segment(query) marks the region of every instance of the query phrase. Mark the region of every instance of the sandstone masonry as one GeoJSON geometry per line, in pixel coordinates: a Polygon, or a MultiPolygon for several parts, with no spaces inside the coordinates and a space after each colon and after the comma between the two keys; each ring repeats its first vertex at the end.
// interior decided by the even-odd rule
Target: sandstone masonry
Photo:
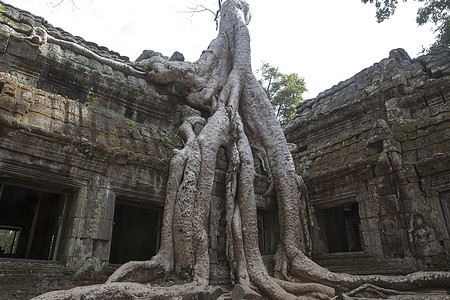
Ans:
{"type": "Polygon", "coordinates": [[[449,206],[450,174],[449,152],[450,148],[449,111],[450,87],[450,49],[434,49],[427,55],[412,60],[403,49],[392,50],[387,58],[347,80],[320,94],[317,98],[306,101],[298,106],[298,116],[286,131],[287,138],[298,146],[298,152],[294,155],[298,171],[303,175],[309,190],[309,206],[310,222],[313,239],[313,258],[334,270],[352,272],[401,273],[419,270],[448,269],[449,234],[450,224],[449,206]],[[332,240],[329,226],[337,226],[339,210],[351,215],[352,207],[357,207],[356,215],[359,220],[348,219],[343,234],[358,250],[332,251],[338,242],[332,240]]]}
{"type": "MultiPolygon", "coordinates": [[[[0,254],[0,285],[6,298],[23,299],[54,289],[101,282],[120,264],[131,259],[145,259],[157,252],[169,162],[174,149],[183,145],[176,131],[184,114],[202,114],[186,107],[184,88],[175,84],[157,85],[145,80],[145,75],[130,71],[131,67],[139,68],[139,62],[130,62],[126,57],[54,27],[41,18],[5,4],[5,15],[11,22],[0,21],[0,245],[5,247],[0,254]]],[[[356,273],[402,273],[418,270],[448,270],[450,245],[450,181],[449,148],[450,50],[439,49],[413,60],[402,50],[393,50],[388,58],[298,106],[299,115],[286,130],[287,139],[297,147],[294,153],[298,173],[304,176],[309,192],[307,212],[311,238],[310,253],[317,262],[334,270],[356,273]]],[[[227,283],[230,276],[225,255],[225,227],[224,185],[227,162],[225,153],[220,153],[217,163],[209,232],[212,282],[227,283]]],[[[268,175],[260,159],[255,159],[257,173],[255,186],[258,202],[258,220],[260,247],[269,269],[273,268],[271,256],[276,251],[278,231],[277,206],[273,196],[263,197],[269,186],[268,175]]],[[[145,50],[141,58],[160,54],[145,50]]],[[[178,53],[170,59],[183,59],[178,53]]]]}

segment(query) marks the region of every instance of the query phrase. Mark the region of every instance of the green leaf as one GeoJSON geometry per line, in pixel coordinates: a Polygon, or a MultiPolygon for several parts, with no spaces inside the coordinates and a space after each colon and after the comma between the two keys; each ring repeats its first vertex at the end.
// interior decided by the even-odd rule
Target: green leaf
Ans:
{"type": "Polygon", "coordinates": [[[296,107],[300,102],[304,101],[302,94],[307,91],[305,81],[297,73],[287,74],[281,73],[278,68],[264,62],[262,66],[257,72],[261,74],[261,78],[257,81],[260,83],[269,99],[282,126],[286,126],[288,122],[296,116],[296,107]]]}

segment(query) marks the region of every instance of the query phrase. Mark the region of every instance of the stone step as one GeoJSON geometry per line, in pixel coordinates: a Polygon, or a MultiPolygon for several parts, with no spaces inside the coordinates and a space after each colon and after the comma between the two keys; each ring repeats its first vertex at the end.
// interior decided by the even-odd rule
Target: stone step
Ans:
{"type": "Polygon", "coordinates": [[[0,259],[0,284],[1,290],[0,295],[0,299],[14,299],[18,300],[25,299],[29,299],[33,297],[52,290],[68,289],[77,286],[87,285],[105,282],[107,278],[115,269],[108,267],[105,271],[94,278],[88,274],[85,276],[81,276],[75,280],[73,272],[63,265],[55,262],[26,260],[12,259],[0,259]]]}
{"type": "Polygon", "coordinates": [[[403,274],[407,271],[412,272],[416,271],[411,267],[408,271],[406,261],[402,262],[401,259],[395,264],[384,259],[380,259],[364,255],[360,256],[348,254],[348,255],[332,255],[325,255],[314,259],[315,262],[333,272],[363,275],[368,273],[375,274],[379,274],[394,275],[403,274]],[[401,264],[402,268],[397,267],[401,264]]]}

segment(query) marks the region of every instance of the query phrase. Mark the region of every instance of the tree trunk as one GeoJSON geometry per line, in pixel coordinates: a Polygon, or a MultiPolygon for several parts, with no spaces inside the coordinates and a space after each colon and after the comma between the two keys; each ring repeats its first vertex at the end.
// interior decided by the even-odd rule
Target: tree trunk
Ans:
{"type": "MultiPolygon", "coordinates": [[[[207,231],[216,158],[219,148],[225,148],[229,159],[226,188],[226,217],[227,255],[232,271],[233,282],[258,290],[273,299],[329,299],[334,296],[334,285],[340,284],[348,291],[369,283],[373,289],[379,287],[384,291],[405,290],[428,286],[450,287],[450,274],[445,272],[417,273],[399,277],[377,276],[356,276],[332,273],[311,261],[305,254],[308,249],[309,241],[304,211],[305,205],[302,195],[303,181],[296,173],[284,134],[266,94],[251,71],[249,31],[246,26],[250,19],[248,4],[243,0],[228,0],[222,5],[219,34],[196,63],[175,62],[156,57],[143,61],[150,69],[146,77],[149,81],[165,84],[175,81],[185,86],[189,93],[187,100],[190,106],[210,114],[206,120],[197,116],[186,117],[179,131],[186,141],[186,146],[177,152],[170,164],[166,201],[163,219],[161,248],[158,254],[149,261],[126,263],[111,276],[106,285],[110,290],[123,291],[126,284],[113,283],[118,281],[149,282],[158,278],[176,280],[179,284],[177,288],[171,287],[171,294],[176,290],[183,294],[193,288],[206,288],[209,280],[209,264],[207,231]],[[259,252],[256,203],[254,188],[254,166],[252,149],[259,149],[268,165],[275,188],[277,198],[280,224],[280,240],[276,256],[276,279],[269,276],[259,252]],[[196,123],[205,125],[197,136],[193,129],[196,123]]],[[[106,287],[95,286],[71,292],[69,298],[58,292],[59,299],[67,299],[83,293],[94,293],[95,289],[105,291],[106,287]]],[[[128,293],[134,293],[135,284],[131,284],[128,293]]],[[[146,286],[142,286],[143,293],[151,294],[146,286]]]]}

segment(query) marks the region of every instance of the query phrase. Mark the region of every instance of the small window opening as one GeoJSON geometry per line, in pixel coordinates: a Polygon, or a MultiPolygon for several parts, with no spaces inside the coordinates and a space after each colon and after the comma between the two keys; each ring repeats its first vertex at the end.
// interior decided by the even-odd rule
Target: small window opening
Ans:
{"type": "Polygon", "coordinates": [[[67,196],[61,194],[48,192],[0,183],[0,257],[26,259],[49,260],[56,260],[59,242],[61,237],[63,204],[67,201],[60,201],[67,196]]]}
{"type": "Polygon", "coordinates": [[[375,142],[369,144],[367,148],[368,155],[374,155],[382,152],[383,150],[383,140],[375,142]]]}
{"type": "Polygon", "coordinates": [[[328,253],[347,252],[353,252],[362,251],[363,248],[360,227],[360,221],[358,203],[353,203],[345,205],[326,209],[321,211],[323,222],[325,226],[326,243],[328,248],[328,253]]]}
{"type": "Polygon", "coordinates": [[[115,206],[114,223],[112,235],[110,257],[109,261],[113,264],[122,264],[134,260],[147,260],[156,254],[159,249],[162,220],[162,216],[163,208],[155,206],[148,206],[144,204],[138,204],[119,199],[115,206]]]}
{"type": "Polygon", "coordinates": [[[258,210],[257,215],[258,234],[259,246],[260,251],[262,255],[271,255],[275,254],[279,239],[279,233],[278,216],[277,211],[266,211],[258,210]]]}
{"type": "Polygon", "coordinates": [[[0,226],[0,256],[11,256],[15,254],[17,252],[17,248],[18,242],[20,236],[21,228],[17,227],[5,226],[0,226]]]}

